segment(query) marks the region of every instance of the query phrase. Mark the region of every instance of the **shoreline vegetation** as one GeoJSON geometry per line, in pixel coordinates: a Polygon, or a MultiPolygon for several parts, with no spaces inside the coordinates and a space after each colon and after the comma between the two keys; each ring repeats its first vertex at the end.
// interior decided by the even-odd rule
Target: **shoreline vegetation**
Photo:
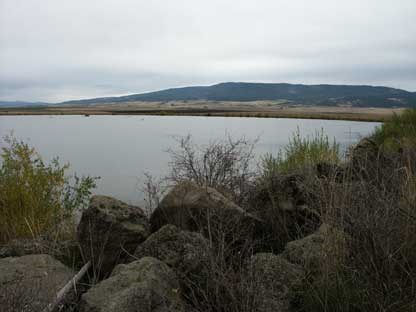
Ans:
{"type": "Polygon", "coordinates": [[[65,174],[68,167],[55,160],[49,165],[27,143],[8,137],[1,154],[0,177],[0,311],[50,311],[46,307],[53,302],[56,310],[68,312],[146,311],[169,312],[311,312],[390,311],[411,312],[416,310],[416,109],[408,109],[399,114],[394,114],[368,137],[363,139],[343,154],[338,144],[319,131],[307,138],[296,132],[280,153],[265,155],[253,170],[253,147],[256,142],[225,138],[200,147],[190,136],[179,139],[177,148],[168,151],[171,157],[170,170],[163,179],[156,180],[149,176],[143,188],[147,203],[140,208],[106,196],[91,196],[95,178],[87,177],[70,180],[65,174]],[[79,283],[65,293],[61,291],[75,275],[79,283]]]}
{"type": "Polygon", "coordinates": [[[136,102],[121,104],[115,104],[79,106],[58,106],[6,108],[0,108],[0,116],[19,115],[82,115],[86,116],[93,115],[148,115],[171,116],[243,117],[268,118],[293,118],[362,121],[369,121],[380,122],[389,121],[394,114],[399,114],[405,110],[404,108],[351,107],[347,106],[284,105],[277,101],[232,102],[182,101],[171,101],[169,102],[158,102],[154,103],[146,102],[136,102]]]}

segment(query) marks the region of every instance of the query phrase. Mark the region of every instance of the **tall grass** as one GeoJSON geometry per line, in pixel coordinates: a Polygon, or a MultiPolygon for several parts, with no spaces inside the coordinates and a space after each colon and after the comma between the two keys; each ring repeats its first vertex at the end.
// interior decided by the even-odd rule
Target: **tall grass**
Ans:
{"type": "Polygon", "coordinates": [[[315,167],[319,163],[324,163],[335,164],[340,162],[340,150],[339,145],[334,141],[330,143],[328,136],[324,134],[323,130],[317,132],[312,136],[302,137],[298,128],[288,143],[277,155],[268,154],[262,158],[262,163],[263,173],[267,175],[274,175],[277,173],[292,173],[303,169],[315,167]]]}
{"type": "MultiPolygon", "coordinates": [[[[310,300],[307,305],[307,311],[414,311],[416,304],[416,211],[414,199],[416,177],[408,167],[404,171],[392,170],[392,174],[389,179],[377,180],[366,180],[362,179],[350,182],[321,181],[321,190],[318,196],[322,210],[322,221],[343,230],[349,236],[348,245],[349,258],[347,262],[330,275],[321,275],[310,286],[306,293],[310,300]],[[309,290],[313,290],[313,296],[309,290]],[[315,305],[315,309],[310,308],[315,305]]],[[[322,268],[324,272],[331,271],[326,262],[322,260],[322,268]]],[[[376,165],[384,168],[385,164],[380,163],[376,165]]]]}
{"type": "Polygon", "coordinates": [[[69,166],[60,164],[57,158],[46,164],[34,149],[24,142],[9,136],[4,139],[6,145],[2,148],[0,174],[0,243],[16,238],[33,238],[59,230],[63,222],[69,219],[75,209],[84,207],[96,180],[90,177],[76,178],[74,183],[70,183],[70,179],[66,175],[69,166]]]}
{"type": "MultiPolygon", "coordinates": [[[[299,311],[416,311],[416,145],[408,145],[416,139],[415,124],[415,110],[409,110],[403,115],[395,117],[392,122],[386,123],[376,130],[374,137],[379,150],[371,148],[364,153],[375,153],[372,163],[362,162],[360,170],[363,174],[358,175],[346,170],[341,182],[334,177],[323,179],[316,177],[314,183],[305,187],[314,190],[320,211],[322,221],[345,232],[348,238],[347,250],[348,257],[341,267],[333,268],[329,262],[322,258],[321,269],[324,273],[312,279],[301,294],[302,300],[299,311]],[[371,174],[375,172],[382,173],[375,177],[371,174]]],[[[332,249],[331,237],[327,237],[327,248],[332,249]]]]}

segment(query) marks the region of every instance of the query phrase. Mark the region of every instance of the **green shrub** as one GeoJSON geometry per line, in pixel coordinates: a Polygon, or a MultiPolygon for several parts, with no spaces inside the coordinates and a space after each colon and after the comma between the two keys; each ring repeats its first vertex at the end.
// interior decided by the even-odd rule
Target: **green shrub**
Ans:
{"type": "Polygon", "coordinates": [[[401,115],[395,114],[392,119],[392,120],[383,124],[377,128],[374,134],[374,138],[378,144],[393,148],[397,148],[403,145],[411,145],[416,146],[416,109],[414,108],[412,109],[407,109],[401,115]]]}
{"type": "Polygon", "coordinates": [[[335,141],[331,143],[328,137],[323,132],[323,130],[317,132],[312,136],[302,138],[298,129],[283,150],[276,155],[268,154],[262,158],[262,164],[263,174],[272,176],[277,173],[284,173],[295,172],[302,169],[315,167],[317,163],[324,162],[334,164],[340,161],[339,145],[335,141]]]}
{"type": "Polygon", "coordinates": [[[86,177],[71,179],[65,175],[70,165],[61,165],[57,158],[52,160],[50,164],[46,164],[35,150],[27,144],[9,136],[4,139],[6,146],[2,148],[0,174],[0,242],[6,242],[11,239],[26,237],[36,237],[58,231],[63,222],[69,221],[75,209],[82,209],[86,204],[91,193],[91,189],[95,187],[95,178],[86,177]]]}

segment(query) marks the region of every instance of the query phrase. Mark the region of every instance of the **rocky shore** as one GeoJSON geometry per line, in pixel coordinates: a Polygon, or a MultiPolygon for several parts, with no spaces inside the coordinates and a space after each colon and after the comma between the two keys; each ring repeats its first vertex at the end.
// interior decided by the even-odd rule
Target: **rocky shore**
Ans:
{"type": "MultiPolygon", "coordinates": [[[[84,211],[78,227],[77,241],[71,248],[79,247],[79,252],[73,252],[73,262],[91,263],[89,274],[96,276],[96,284],[89,288],[84,288],[79,303],[79,310],[84,312],[111,311],[193,311],[187,299],[190,294],[198,296],[197,292],[206,287],[210,282],[208,273],[213,239],[213,235],[228,231],[230,236],[225,235],[225,239],[232,239],[231,234],[236,226],[244,230],[245,239],[264,241],[268,235],[268,221],[248,213],[212,188],[200,187],[187,181],[174,187],[148,219],[140,207],[132,206],[107,196],[92,196],[88,209],[84,211]]],[[[258,249],[244,255],[245,273],[257,287],[257,311],[290,311],[291,300],[294,296],[294,290],[301,285],[305,278],[305,265],[316,266],[322,256],[323,237],[330,229],[324,224],[316,224],[317,231],[299,240],[288,243],[281,253],[264,252],[271,246],[259,245],[258,249]]],[[[55,299],[56,294],[75,274],[72,268],[59,262],[60,255],[47,248],[46,244],[36,240],[15,240],[0,249],[0,283],[2,300],[19,300],[30,289],[36,286],[36,303],[27,311],[39,311],[55,299]]],[[[234,241],[234,248],[243,250],[244,241],[234,241]]],[[[61,298],[60,307],[64,306],[67,298],[61,298]]],[[[75,297],[74,290],[66,297],[75,297]]],[[[293,212],[296,207],[290,207],[288,214],[293,212]]]]}

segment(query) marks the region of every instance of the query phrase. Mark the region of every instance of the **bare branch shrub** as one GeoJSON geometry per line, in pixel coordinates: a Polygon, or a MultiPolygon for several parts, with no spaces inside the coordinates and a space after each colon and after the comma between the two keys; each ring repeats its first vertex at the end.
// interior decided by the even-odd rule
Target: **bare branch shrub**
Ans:
{"type": "Polygon", "coordinates": [[[141,190],[144,195],[144,212],[149,218],[152,213],[158,206],[162,198],[165,194],[169,188],[166,182],[166,178],[162,178],[158,179],[152,176],[150,173],[146,172],[144,175],[144,181],[141,190]]]}
{"type": "Polygon", "coordinates": [[[253,150],[257,140],[251,141],[245,138],[234,140],[230,137],[224,140],[213,141],[205,146],[194,144],[190,135],[177,139],[179,146],[178,150],[170,149],[167,152],[171,155],[169,182],[178,183],[182,181],[191,181],[201,186],[207,186],[215,188],[226,196],[230,197],[239,204],[243,201],[247,189],[254,176],[253,164],[254,156],[253,150]]]}

